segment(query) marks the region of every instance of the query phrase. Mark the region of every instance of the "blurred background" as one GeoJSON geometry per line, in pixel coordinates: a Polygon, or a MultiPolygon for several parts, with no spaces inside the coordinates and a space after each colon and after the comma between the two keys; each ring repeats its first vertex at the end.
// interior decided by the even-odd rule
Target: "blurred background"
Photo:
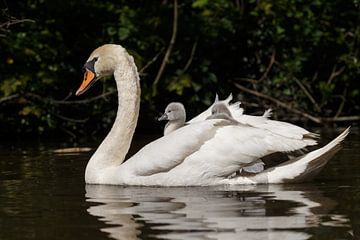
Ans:
{"type": "Polygon", "coordinates": [[[274,109],[274,118],[319,126],[324,125],[358,125],[360,118],[360,63],[359,59],[360,41],[360,0],[338,1],[315,0],[311,1],[285,0],[187,0],[137,1],[113,0],[107,1],[83,0],[71,1],[49,0],[28,0],[18,1],[0,0],[1,15],[0,24],[0,136],[56,136],[61,135],[73,138],[81,136],[98,136],[107,132],[112,124],[116,113],[117,101],[114,81],[110,78],[98,83],[81,97],[75,97],[74,93],[82,81],[82,67],[92,50],[105,43],[122,44],[134,57],[141,77],[142,93],[141,109],[137,132],[144,133],[160,132],[162,125],[155,120],[170,101],[183,101],[190,118],[206,108],[214,101],[217,92],[222,100],[232,93],[235,99],[241,101],[246,113],[260,115],[268,108],[274,109]]]}

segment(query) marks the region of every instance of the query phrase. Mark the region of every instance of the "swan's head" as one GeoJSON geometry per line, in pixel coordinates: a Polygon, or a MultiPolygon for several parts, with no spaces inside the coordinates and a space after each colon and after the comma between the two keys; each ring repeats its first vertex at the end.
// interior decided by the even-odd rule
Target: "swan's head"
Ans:
{"type": "Polygon", "coordinates": [[[219,114],[226,114],[230,116],[230,117],[232,116],[230,111],[225,103],[221,102],[217,102],[219,103],[215,103],[211,110],[212,115],[219,114]]]}
{"type": "Polygon", "coordinates": [[[106,44],[99,47],[93,51],[83,67],[84,73],[84,78],[82,83],[76,93],[77,97],[83,93],[87,90],[98,80],[106,76],[112,75],[118,66],[122,64],[127,54],[125,49],[119,45],[111,44],[106,44]]]}
{"type": "Polygon", "coordinates": [[[157,120],[162,121],[162,120],[175,121],[179,121],[177,120],[184,121],[185,123],[186,117],[186,112],[184,107],[182,103],[176,102],[172,102],[174,103],[170,103],[166,108],[164,114],[157,120]]]}

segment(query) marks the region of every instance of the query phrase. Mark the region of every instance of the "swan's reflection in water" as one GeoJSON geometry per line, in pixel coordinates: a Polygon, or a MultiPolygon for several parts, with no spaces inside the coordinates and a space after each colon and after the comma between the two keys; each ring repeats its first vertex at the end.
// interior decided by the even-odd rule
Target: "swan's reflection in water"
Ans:
{"type": "Polygon", "coordinates": [[[88,212],[109,226],[101,229],[115,239],[138,239],[150,237],[169,239],[287,239],[295,240],[300,239],[309,239],[311,235],[311,228],[322,226],[348,227],[349,221],[346,216],[329,214],[336,204],[333,200],[323,196],[322,192],[310,186],[282,186],[278,185],[268,186],[207,187],[197,188],[160,188],[122,187],[93,185],[87,185],[86,190],[86,195],[88,202],[102,203],[88,208],[88,212]]]}

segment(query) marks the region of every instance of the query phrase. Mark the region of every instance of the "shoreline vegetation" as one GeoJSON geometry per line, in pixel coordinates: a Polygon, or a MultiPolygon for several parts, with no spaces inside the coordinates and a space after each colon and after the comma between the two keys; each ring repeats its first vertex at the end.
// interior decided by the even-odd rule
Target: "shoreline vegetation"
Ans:
{"type": "Polygon", "coordinates": [[[286,1],[197,0],[191,1],[166,0],[153,2],[143,1],[115,1],[99,2],[95,0],[68,2],[34,0],[3,2],[0,23],[0,121],[2,133],[47,135],[58,131],[73,138],[90,134],[95,135],[110,127],[116,114],[117,102],[113,80],[103,81],[101,87],[77,99],[73,93],[82,79],[81,67],[89,50],[105,43],[118,43],[127,48],[134,57],[141,77],[142,91],[141,113],[138,128],[139,132],[160,132],[161,126],[155,120],[159,113],[170,101],[181,101],[189,110],[189,116],[194,115],[209,106],[217,93],[224,99],[231,92],[235,99],[241,101],[246,113],[256,114],[272,107],[276,119],[316,125],[357,125],[360,121],[360,90],[359,86],[360,68],[360,3],[356,0],[344,2],[319,0],[303,3],[294,0],[286,1]]]}

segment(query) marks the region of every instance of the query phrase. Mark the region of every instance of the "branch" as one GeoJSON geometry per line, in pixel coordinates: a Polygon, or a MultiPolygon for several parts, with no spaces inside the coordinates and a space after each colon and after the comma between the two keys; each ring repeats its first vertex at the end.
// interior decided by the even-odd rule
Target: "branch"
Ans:
{"type": "Polygon", "coordinates": [[[70,118],[54,112],[50,111],[47,111],[51,114],[60,119],[70,122],[79,123],[83,123],[87,122],[89,118],[83,119],[76,119],[70,118]]]}
{"type": "Polygon", "coordinates": [[[26,22],[35,22],[34,20],[28,19],[20,19],[10,18],[10,19],[3,23],[0,23],[0,31],[4,33],[5,34],[0,34],[0,37],[5,37],[7,32],[9,32],[9,30],[10,26],[21,23],[26,22]]]}
{"type": "Polygon", "coordinates": [[[73,96],[73,92],[71,91],[69,91],[68,95],[62,99],[62,101],[66,101],[67,100],[72,96],[73,96]]]}
{"type": "Polygon", "coordinates": [[[318,104],[307,89],[306,88],[301,82],[302,81],[298,80],[294,75],[293,77],[295,81],[299,86],[305,94],[314,105],[317,111],[320,112],[321,110],[320,106],[318,104]]]}
{"type": "Polygon", "coordinates": [[[347,86],[344,90],[343,94],[344,95],[340,96],[341,100],[341,102],[337,111],[334,117],[334,118],[338,118],[340,115],[342,111],[344,106],[345,106],[346,97],[345,97],[347,93],[347,86]]]}
{"type": "MultiPolygon", "coordinates": [[[[75,119],[67,117],[55,112],[48,109],[48,108],[44,109],[49,113],[60,119],[71,122],[79,123],[83,123],[89,120],[87,119],[89,118],[83,119],[75,119]]],[[[53,103],[57,101],[48,98],[44,98],[39,95],[32,93],[28,93],[24,94],[25,97],[29,97],[37,100],[44,103],[53,103]]],[[[66,101],[58,101],[61,102],[67,103],[66,101]]],[[[19,97],[21,96],[16,96],[19,97]]]]}
{"type": "Polygon", "coordinates": [[[0,28],[2,29],[6,28],[6,29],[13,25],[25,22],[32,22],[32,23],[36,21],[29,19],[18,19],[12,18],[5,22],[0,24],[0,28]]]}
{"type": "Polygon", "coordinates": [[[266,78],[274,63],[275,62],[276,50],[274,49],[271,56],[268,66],[265,71],[263,75],[260,77],[258,81],[261,81],[266,78]]]}
{"type": "Polygon", "coordinates": [[[356,121],[360,121],[360,116],[342,116],[340,117],[326,118],[322,118],[320,119],[326,122],[343,122],[356,121]]]}
{"type": "Polygon", "coordinates": [[[71,137],[74,138],[76,138],[76,134],[75,134],[69,130],[66,129],[62,127],[60,129],[71,137]]]}
{"type": "Polygon", "coordinates": [[[280,106],[292,112],[302,116],[316,123],[320,123],[322,122],[320,118],[315,117],[307,113],[297,109],[292,106],[288,105],[283,102],[272,97],[259,92],[254,90],[249,89],[237,83],[234,83],[236,87],[240,89],[241,90],[256,96],[259,97],[263,98],[275,103],[280,106]]]}
{"type": "Polygon", "coordinates": [[[139,73],[140,75],[144,73],[144,72],[149,66],[155,62],[162,53],[164,50],[164,48],[162,48],[147,64],[142,68],[139,70],[139,73]]]}
{"type": "Polygon", "coordinates": [[[36,94],[30,93],[24,94],[27,96],[35,98],[48,102],[52,104],[63,105],[82,104],[87,104],[93,102],[102,98],[104,98],[113,94],[116,93],[116,90],[113,90],[109,91],[91,98],[86,99],[82,100],[71,101],[57,100],[49,98],[45,98],[40,96],[36,94]]]}
{"type": "Polygon", "coordinates": [[[57,100],[50,98],[44,97],[34,93],[26,93],[22,95],[18,94],[14,94],[0,99],[0,104],[1,104],[7,101],[12,101],[10,100],[16,99],[22,96],[38,100],[42,102],[44,102],[57,105],[63,105],[82,104],[87,104],[98,100],[114,94],[115,92],[116,94],[116,90],[112,90],[110,91],[109,91],[91,98],[85,99],[84,100],[68,101],[69,96],[66,97],[65,100],[57,100]]]}
{"type": "Polygon", "coordinates": [[[244,15],[245,9],[245,5],[244,0],[241,0],[240,15],[241,19],[244,15]]]}
{"type": "Polygon", "coordinates": [[[249,78],[234,78],[233,80],[241,81],[246,82],[248,82],[252,84],[256,84],[258,80],[249,78]]]}
{"type": "MultiPolygon", "coordinates": [[[[318,104],[307,89],[301,82],[301,81],[297,79],[297,78],[294,74],[290,72],[289,75],[294,78],[295,81],[308,98],[314,105],[317,111],[320,112],[321,110],[320,106],[318,104]]],[[[284,66],[283,68],[283,65],[277,61],[275,63],[281,68],[284,70],[286,70],[284,66]]],[[[316,73],[313,77],[313,81],[317,76],[317,71],[316,73]]]]}
{"type": "Polygon", "coordinates": [[[342,67],[338,70],[336,70],[336,66],[334,66],[332,72],[329,77],[329,78],[327,82],[327,84],[330,84],[334,78],[341,74],[345,69],[344,65],[343,67],[342,67]]]}
{"type": "Polygon", "coordinates": [[[243,91],[270,101],[294,113],[302,116],[316,123],[331,122],[341,122],[356,121],[360,121],[360,116],[346,116],[329,118],[325,117],[316,117],[309,114],[300,110],[299,110],[272,97],[254,90],[249,89],[237,83],[233,84],[238,88],[243,91]]]}
{"type": "Polygon", "coordinates": [[[155,96],[157,92],[157,85],[165,69],[166,65],[168,61],[173,47],[176,39],[177,34],[178,18],[178,4],[177,0],[174,0],[173,27],[171,39],[165,55],[156,77],[153,83],[153,89],[152,95],[155,96]]]}
{"type": "Polygon", "coordinates": [[[13,99],[15,99],[19,97],[19,94],[15,94],[5,97],[1,98],[0,100],[0,104],[2,104],[4,102],[9,101],[13,99]]]}
{"type": "Polygon", "coordinates": [[[189,58],[183,69],[183,72],[186,72],[190,66],[193,60],[197,46],[198,42],[198,38],[194,43],[192,49],[191,48],[191,53],[189,58]]]}

